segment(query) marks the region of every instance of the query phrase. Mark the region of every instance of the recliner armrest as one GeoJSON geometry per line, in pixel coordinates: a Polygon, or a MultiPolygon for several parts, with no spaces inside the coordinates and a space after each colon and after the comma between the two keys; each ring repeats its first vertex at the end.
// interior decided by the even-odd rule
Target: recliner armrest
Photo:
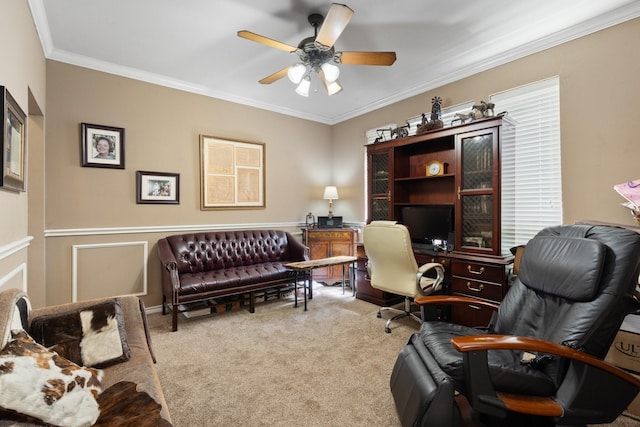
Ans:
{"type": "Polygon", "coordinates": [[[499,304],[475,298],[455,295],[430,295],[428,296],[421,296],[414,299],[414,302],[419,305],[438,304],[472,304],[479,305],[496,310],[499,308],[499,304]]]}
{"type": "Polygon", "coordinates": [[[534,338],[504,335],[478,335],[453,338],[452,343],[456,350],[463,352],[494,350],[504,349],[528,351],[533,352],[550,354],[582,362],[603,370],[621,378],[633,384],[640,389],[640,379],[613,365],[605,361],[586,353],[577,350],[567,346],[534,338]]]}
{"type": "Polygon", "coordinates": [[[451,342],[455,349],[464,353],[465,375],[469,389],[474,391],[469,397],[475,408],[482,407],[485,412],[499,415],[504,409],[532,415],[558,417],[570,424],[573,416],[577,420],[584,420],[588,423],[600,423],[611,422],[635,397],[640,389],[640,379],[619,368],[591,355],[564,345],[533,338],[505,335],[477,335],[452,338],[451,342]],[[487,365],[487,350],[517,350],[555,355],[571,360],[569,371],[554,397],[519,395],[504,393],[495,390],[492,385],[487,365]],[[589,400],[595,393],[604,404],[600,405],[602,409],[593,408],[589,400]],[[592,391],[583,392],[590,387],[580,386],[585,383],[593,387],[592,391]],[[568,413],[565,404],[571,408],[568,413]]]}

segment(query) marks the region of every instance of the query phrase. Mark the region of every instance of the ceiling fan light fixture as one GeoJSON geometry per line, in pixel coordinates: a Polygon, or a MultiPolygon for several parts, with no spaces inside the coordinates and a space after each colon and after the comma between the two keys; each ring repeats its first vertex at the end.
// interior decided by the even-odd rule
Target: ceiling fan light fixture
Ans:
{"type": "Polygon", "coordinates": [[[237,36],[271,47],[296,54],[300,62],[285,67],[278,71],[260,80],[260,84],[271,84],[287,75],[290,81],[296,85],[296,91],[300,96],[309,97],[311,74],[315,72],[330,96],[340,92],[343,88],[337,80],[340,74],[339,64],[356,65],[390,66],[396,61],[396,52],[380,52],[336,51],[334,45],[338,37],[342,34],[355,12],[345,4],[332,3],[325,18],[320,13],[313,13],[308,16],[308,21],[314,29],[314,36],[304,38],[296,47],[246,30],[238,31],[237,36]]]}
{"type": "Polygon", "coordinates": [[[307,70],[306,66],[302,63],[298,63],[290,68],[289,69],[287,73],[289,80],[295,84],[300,84],[307,70]]]}
{"type": "Polygon", "coordinates": [[[302,96],[307,97],[309,96],[310,84],[310,78],[306,75],[301,81],[296,89],[296,93],[297,93],[302,96]]]}
{"type": "Polygon", "coordinates": [[[337,81],[332,81],[334,82],[327,82],[326,87],[327,92],[329,97],[330,96],[340,92],[343,88],[342,87],[337,81]]]}
{"type": "Polygon", "coordinates": [[[329,83],[335,82],[338,78],[340,73],[340,68],[335,65],[330,63],[330,62],[326,62],[321,65],[321,68],[324,73],[325,80],[329,83]]]}

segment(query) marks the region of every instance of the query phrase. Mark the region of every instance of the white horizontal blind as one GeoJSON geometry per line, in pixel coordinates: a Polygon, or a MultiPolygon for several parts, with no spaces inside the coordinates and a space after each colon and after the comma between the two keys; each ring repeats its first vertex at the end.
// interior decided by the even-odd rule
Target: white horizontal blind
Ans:
{"type": "Polygon", "coordinates": [[[516,122],[516,131],[515,144],[503,144],[501,149],[502,173],[502,251],[507,254],[511,247],[525,243],[544,227],[562,224],[562,206],[559,91],[559,77],[554,77],[492,95],[490,99],[495,105],[496,113],[506,111],[516,122]]]}

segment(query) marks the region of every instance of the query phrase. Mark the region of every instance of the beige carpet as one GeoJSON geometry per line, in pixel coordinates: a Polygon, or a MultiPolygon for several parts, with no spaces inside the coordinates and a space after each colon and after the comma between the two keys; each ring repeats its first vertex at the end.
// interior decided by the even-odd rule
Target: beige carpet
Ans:
{"type": "MultiPolygon", "coordinates": [[[[384,321],[376,318],[377,306],[353,298],[349,290],[343,296],[340,288],[316,286],[307,312],[293,308],[293,296],[258,304],[253,315],[246,309],[194,319],[180,318],[178,332],[170,332],[170,316],[155,314],[149,316],[152,338],[158,362],[157,366],[173,422],[176,427],[223,426],[369,426],[392,427],[400,425],[389,388],[390,373],[398,353],[418,324],[408,319],[395,323],[391,334],[384,333],[384,321]]],[[[640,421],[621,416],[614,426],[640,426],[640,421]]]]}

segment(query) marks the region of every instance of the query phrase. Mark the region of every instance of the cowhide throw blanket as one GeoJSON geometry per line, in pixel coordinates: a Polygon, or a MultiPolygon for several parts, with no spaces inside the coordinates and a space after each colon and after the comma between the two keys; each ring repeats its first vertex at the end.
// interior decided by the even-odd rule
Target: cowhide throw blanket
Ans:
{"type": "MultiPolygon", "coordinates": [[[[147,393],[137,391],[135,383],[123,381],[115,384],[99,395],[97,400],[100,408],[100,414],[94,426],[105,427],[171,427],[172,424],[160,416],[161,406],[152,399],[147,393]]],[[[16,423],[25,423],[36,426],[51,426],[35,418],[12,411],[0,409],[0,426],[10,426],[16,423]]]]}
{"type": "Polygon", "coordinates": [[[100,409],[100,415],[95,426],[108,427],[171,427],[171,423],[160,416],[161,406],[145,392],[140,392],[136,390],[136,384],[131,382],[123,381],[115,384],[104,391],[97,398],[100,409]]]}

